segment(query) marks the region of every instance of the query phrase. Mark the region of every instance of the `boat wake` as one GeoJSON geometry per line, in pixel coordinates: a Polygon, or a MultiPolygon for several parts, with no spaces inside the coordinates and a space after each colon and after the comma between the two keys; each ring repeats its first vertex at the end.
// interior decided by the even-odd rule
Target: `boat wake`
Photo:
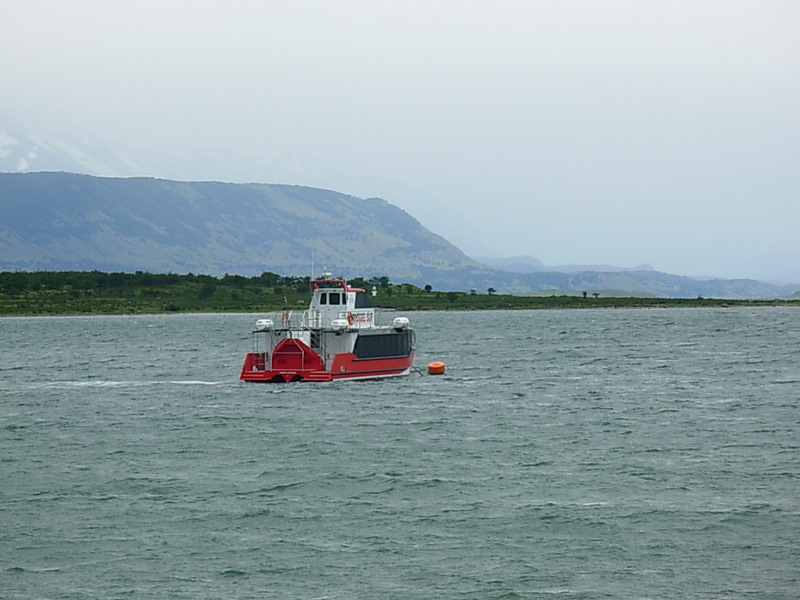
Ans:
{"type": "Polygon", "coordinates": [[[131,387],[140,387],[174,385],[187,386],[219,386],[228,384],[231,382],[217,381],[189,380],[181,380],[165,381],[161,380],[145,381],[131,381],[109,380],[100,381],[96,380],[67,381],[54,381],[45,383],[40,387],[51,388],[108,388],[131,387]]]}

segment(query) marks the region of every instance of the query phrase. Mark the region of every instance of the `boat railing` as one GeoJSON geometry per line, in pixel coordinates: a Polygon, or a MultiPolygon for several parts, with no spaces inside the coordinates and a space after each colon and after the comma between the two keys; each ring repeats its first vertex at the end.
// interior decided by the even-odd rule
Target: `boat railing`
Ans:
{"type": "Polygon", "coordinates": [[[348,328],[361,329],[375,326],[376,310],[371,309],[364,309],[328,311],[314,309],[308,309],[303,313],[302,322],[302,328],[309,329],[316,329],[329,328],[333,326],[335,321],[346,322],[348,328]]]}
{"type": "Polygon", "coordinates": [[[381,309],[367,308],[369,309],[342,310],[334,312],[315,309],[308,309],[301,311],[286,310],[268,313],[264,319],[272,322],[271,327],[280,330],[311,330],[327,328],[331,327],[336,319],[347,322],[348,328],[359,329],[369,328],[383,325],[382,313],[387,309],[381,309]]]}
{"type": "Polygon", "coordinates": [[[299,329],[304,328],[305,317],[303,311],[298,311],[286,310],[284,311],[274,311],[264,314],[264,318],[257,321],[256,333],[261,333],[272,330],[299,329]],[[261,322],[268,325],[260,326],[261,322]]]}
{"type": "Polygon", "coordinates": [[[290,311],[282,311],[278,320],[275,321],[276,327],[290,329],[298,329],[303,328],[304,316],[305,311],[290,311]]]}
{"type": "Polygon", "coordinates": [[[308,329],[320,329],[323,325],[323,311],[312,309],[307,309],[302,316],[302,327],[308,329]]]}

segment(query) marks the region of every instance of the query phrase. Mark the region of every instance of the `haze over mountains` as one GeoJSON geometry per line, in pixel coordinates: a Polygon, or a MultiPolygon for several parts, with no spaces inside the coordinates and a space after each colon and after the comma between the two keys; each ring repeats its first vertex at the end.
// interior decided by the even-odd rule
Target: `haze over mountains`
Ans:
{"type": "Polygon", "coordinates": [[[319,274],[324,266],[342,276],[389,276],[393,282],[429,286],[439,290],[476,290],[481,294],[491,287],[500,293],[530,293],[543,290],[606,291],[673,297],[785,297],[797,291],[800,285],[780,286],[749,280],[700,280],[657,272],[647,265],[624,271],[608,265],[559,267],[559,273],[530,257],[474,261],[442,237],[430,231],[405,211],[379,198],[362,199],[332,191],[299,186],[172,181],[147,178],[109,178],[63,173],[0,173],[0,270],[96,270],[256,275],[268,271],[289,275],[319,274]]]}
{"type": "MultiPolygon", "coordinates": [[[[57,172],[82,173],[108,177],[123,177],[138,173],[145,173],[164,178],[166,173],[172,173],[177,180],[192,179],[192,171],[186,166],[192,163],[192,156],[161,151],[157,148],[146,150],[128,148],[118,143],[112,143],[96,136],[79,135],[73,132],[65,135],[23,126],[9,126],[5,124],[0,130],[0,172],[57,172]]],[[[227,159],[221,154],[211,159],[222,161],[227,159]]]]}
{"type": "Polygon", "coordinates": [[[600,272],[621,272],[656,271],[650,264],[644,264],[629,268],[610,265],[544,265],[541,261],[534,257],[528,255],[524,256],[498,258],[492,257],[474,257],[479,262],[505,271],[525,273],[548,272],[577,273],[589,271],[600,272]]]}

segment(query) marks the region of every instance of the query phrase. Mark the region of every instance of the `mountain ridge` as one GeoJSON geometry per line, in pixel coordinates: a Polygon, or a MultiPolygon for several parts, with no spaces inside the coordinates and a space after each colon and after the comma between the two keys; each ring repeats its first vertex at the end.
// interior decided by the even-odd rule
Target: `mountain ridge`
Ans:
{"type": "Polygon", "coordinates": [[[218,182],[182,182],[151,178],[111,178],[77,174],[41,173],[0,174],[0,269],[76,269],[94,267],[107,270],[202,271],[215,275],[231,272],[252,276],[267,270],[293,275],[307,274],[313,261],[336,269],[371,270],[383,261],[396,277],[416,277],[423,268],[448,269],[479,266],[450,243],[421,226],[409,213],[379,198],[362,199],[328,190],[281,184],[237,184],[218,182]]]}
{"type": "Polygon", "coordinates": [[[796,292],[800,286],[778,286],[752,280],[700,280],[643,269],[612,271],[555,271],[510,272],[475,261],[445,239],[422,226],[412,215],[380,198],[363,199],[329,190],[293,185],[256,183],[190,182],[144,177],[116,178],[58,172],[0,173],[0,270],[94,270],[256,275],[266,271],[302,277],[325,266],[336,274],[348,277],[390,276],[393,281],[457,291],[494,289],[502,293],[526,294],[544,290],[626,290],[669,297],[782,297],[796,292]]]}

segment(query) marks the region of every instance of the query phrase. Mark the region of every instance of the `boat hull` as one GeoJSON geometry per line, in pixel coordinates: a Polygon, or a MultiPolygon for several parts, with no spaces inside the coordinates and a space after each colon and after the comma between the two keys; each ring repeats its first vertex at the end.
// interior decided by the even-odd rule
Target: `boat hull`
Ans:
{"type": "Polygon", "coordinates": [[[239,379],[250,382],[279,383],[287,382],[308,381],[320,382],[327,381],[361,379],[374,379],[409,375],[411,371],[414,355],[413,350],[408,356],[371,358],[359,358],[353,353],[336,354],[333,358],[330,370],[315,368],[313,357],[309,358],[308,351],[299,362],[289,365],[276,367],[267,363],[266,357],[260,353],[247,353],[239,379]]]}

